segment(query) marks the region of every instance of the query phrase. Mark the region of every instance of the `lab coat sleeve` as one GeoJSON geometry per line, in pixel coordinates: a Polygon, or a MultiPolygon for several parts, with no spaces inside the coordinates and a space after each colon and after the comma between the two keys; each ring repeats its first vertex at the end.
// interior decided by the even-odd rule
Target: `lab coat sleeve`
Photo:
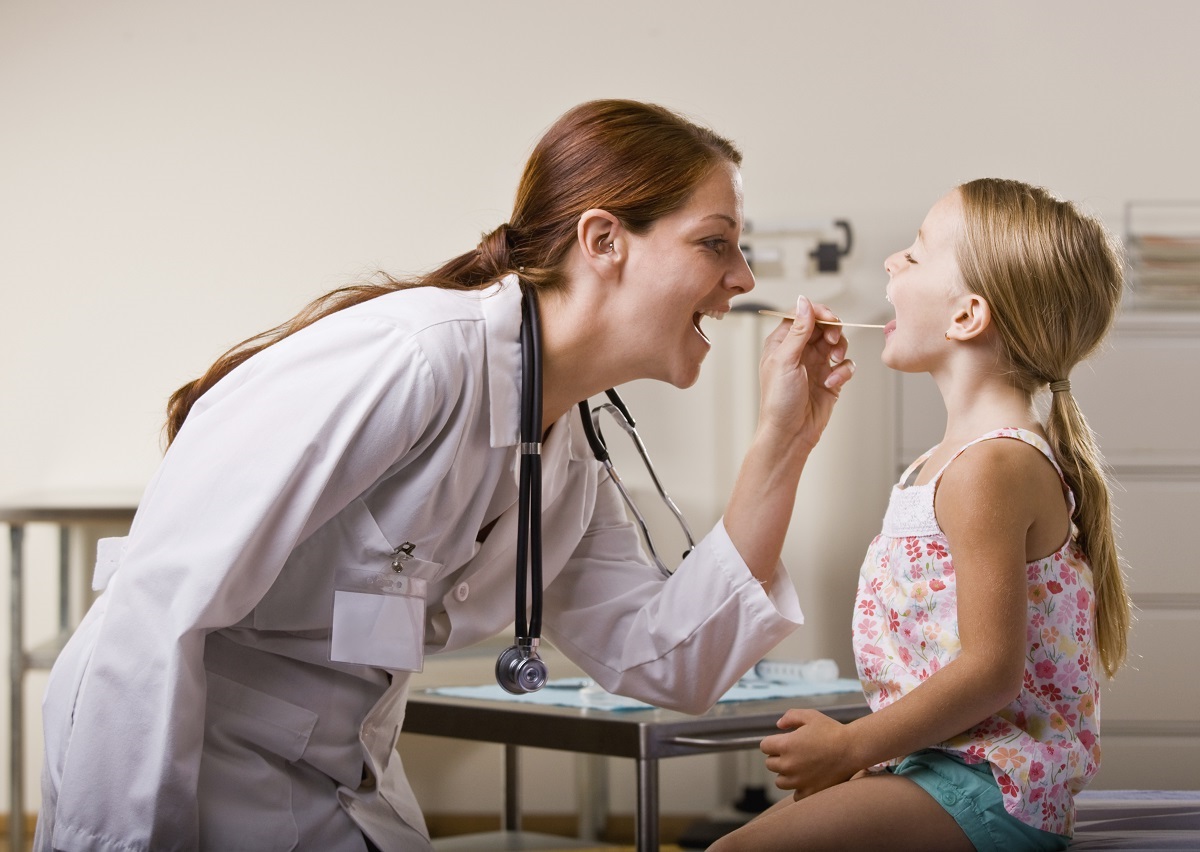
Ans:
{"type": "Polygon", "coordinates": [[[203,661],[205,634],[243,620],[268,590],[294,546],[355,498],[437,428],[453,381],[434,373],[420,346],[382,319],[333,316],[264,351],[227,376],[197,403],[142,500],[120,568],[111,580],[99,636],[80,686],[56,809],[54,847],[69,850],[197,849],[196,789],[203,737],[206,679],[203,661]]]}
{"type": "Polygon", "coordinates": [[[564,571],[547,587],[544,632],[554,644],[609,692],[630,696],[663,707],[696,714],[708,710],[748,669],[804,621],[795,589],[782,564],[778,565],[769,592],[754,578],[719,521],[669,579],[664,579],[643,553],[637,532],[626,518],[623,505],[610,479],[602,479],[590,525],[564,571]]]}

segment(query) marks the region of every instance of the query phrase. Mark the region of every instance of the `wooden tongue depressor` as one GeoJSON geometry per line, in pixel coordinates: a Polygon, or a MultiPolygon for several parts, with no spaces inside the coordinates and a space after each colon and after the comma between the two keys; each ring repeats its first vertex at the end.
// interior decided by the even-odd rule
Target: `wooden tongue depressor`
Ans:
{"type": "MultiPolygon", "coordinates": [[[[849,322],[816,320],[817,325],[828,325],[848,327],[869,328],[873,328],[884,329],[885,325],[875,324],[853,323],[849,322]]],[[[773,316],[789,320],[795,320],[795,315],[779,311],[765,309],[761,309],[757,312],[762,315],[773,316]]]]}

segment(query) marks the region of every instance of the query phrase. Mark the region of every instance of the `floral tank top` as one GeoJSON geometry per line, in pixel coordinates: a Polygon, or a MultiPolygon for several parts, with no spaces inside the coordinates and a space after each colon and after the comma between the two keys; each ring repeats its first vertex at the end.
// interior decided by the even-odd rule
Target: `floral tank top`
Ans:
{"type": "MultiPolygon", "coordinates": [[[[1095,668],[1098,659],[1094,642],[1094,597],[1092,573],[1073,535],[1057,552],[1027,565],[1027,648],[1023,687],[1015,701],[978,725],[934,748],[957,754],[969,763],[989,762],[1007,811],[1025,824],[1061,835],[1073,834],[1075,796],[1099,769],[1099,688],[1095,668]]],[[[1039,449],[1063,475],[1046,442],[1036,434],[1023,429],[1007,428],[991,432],[962,447],[926,485],[905,485],[930,454],[916,460],[892,491],[881,534],[872,541],[860,572],[853,626],[853,644],[859,676],[873,712],[894,702],[954,659],[960,652],[954,564],[947,541],[934,515],[934,495],[939,480],[950,463],[972,444],[995,438],[1019,439],[1039,449]]],[[[1063,482],[1072,513],[1076,501],[1063,482]]]]}

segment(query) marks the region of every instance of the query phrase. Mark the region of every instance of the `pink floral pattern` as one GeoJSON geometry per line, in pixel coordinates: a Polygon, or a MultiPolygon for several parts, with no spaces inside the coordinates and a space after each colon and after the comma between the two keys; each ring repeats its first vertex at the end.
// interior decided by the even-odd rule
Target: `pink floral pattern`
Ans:
{"type": "MultiPolygon", "coordinates": [[[[1099,686],[1095,677],[1094,602],[1092,572],[1072,538],[1058,552],[1027,566],[1027,653],[1022,692],[1012,704],[960,735],[935,747],[961,755],[969,763],[989,762],[1009,813],[1035,828],[1070,836],[1074,823],[1074,794],[1083,788],[1099,768],[1099,686]]],[[[853,624],[853,642],[859,675],[873,711],[897,700],[954,659],[960,651],[955,576],[947,541],[933,517],[933,496],[945,466],[927,485],[893,488],[882,533],[872,541],[861,570],[853,624]]],[[[1059,468],[1046,442],[1039,435],[1021,429],[1003,429],[988,434],[961,448],[955,456],[978,441],[1013,437],[1037,447],[1059,468]]],[[[928,457],[916,460],[901,482],[928,457]]]]}

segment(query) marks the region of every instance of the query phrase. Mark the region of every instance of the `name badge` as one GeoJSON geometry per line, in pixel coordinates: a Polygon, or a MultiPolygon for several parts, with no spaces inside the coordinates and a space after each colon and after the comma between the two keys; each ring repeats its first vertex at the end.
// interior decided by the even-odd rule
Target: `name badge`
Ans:
{"type": "Polygon", "coordinates": [[[338,580],[334,593],[330,654],[331,661],[405,671],[420,672],[423,666],[426,596],[426,580],[396,574],[351,570],[338,580]]]}

